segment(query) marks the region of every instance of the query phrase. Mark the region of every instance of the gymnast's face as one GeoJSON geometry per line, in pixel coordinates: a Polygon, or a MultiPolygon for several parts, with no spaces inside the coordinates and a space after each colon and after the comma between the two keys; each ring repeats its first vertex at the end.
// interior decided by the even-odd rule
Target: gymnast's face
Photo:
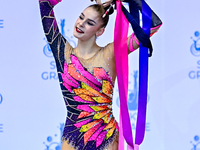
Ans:
{"type": "Polygon", "coordinates": [[[90,8],[86,8],[81,14],[77,20],[74,27],[74,33],[73,31],[74,36],[80,40],[85,41],[92,39],[90,38],[95,38],[96,40],[96,37],[102,35],[104,31],[104,28],[102,28],[102,21],[100,17],[99,16],[98,12],[97,12],[92,8],[88,7],[90,8]]]}

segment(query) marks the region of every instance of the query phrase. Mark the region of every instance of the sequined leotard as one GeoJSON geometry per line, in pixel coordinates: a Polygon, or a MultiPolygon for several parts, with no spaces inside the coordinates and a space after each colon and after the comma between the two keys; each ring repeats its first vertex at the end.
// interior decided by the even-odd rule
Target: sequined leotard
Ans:
{"type": "Polygon", "coordinates": [[[60,85],[64,99],[67,109],[67,116],[65,125],[63,133],[63,140],[69,142],[75,149],[80,150],[105,150],[107,146],[117,139],[118,131],[118,126],[116,121],[113,116],[111,107],[112,103],[113,85],[114,79],[111,77],[115,76],[113,69],[115,66],[109,62],[114,58],[105,56],[111,51],[109,47],[113,44],[109,44],[105,47],[99,50],[96,55],[88,60],[81,59],[76,56],[74,50],[64,37],[60,33],[56,21],[53,10],[53,8],[56,3],[49,0],[39,0],[42,22],[44,30],[46,36],[54,56],[56,63],[60,85]]]}

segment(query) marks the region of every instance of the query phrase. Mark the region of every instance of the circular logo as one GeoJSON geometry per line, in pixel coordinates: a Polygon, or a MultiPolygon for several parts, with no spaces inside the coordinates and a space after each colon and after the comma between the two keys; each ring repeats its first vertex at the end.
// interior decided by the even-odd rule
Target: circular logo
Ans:
{"type": "Polygon", "coordinates": [[[48,138],[47,136],[47,141],[50,142],[52,142],[52,137],[50,135],[48,138]]]}
{"type": "Polygon", "coordinates": [[[195,136],[194,139],[195,141],[199,141],[199,136],[195,136]]]}
{"type": "Polygon", "coordinates": [[[0,104],[1,104],[3,100],[3,97],[0,93],[0,104]]]}
{"type": "Polygon", "coordinates": [[[196,37],[199,37],[200,33],[197,31],[194,33],[196,37]]]}
{"type": "Polygon", "coordinates": [[[199,55],[200,57],[200,51],[196,49],[198,48],[196,48],[197,46],[200,47],[200,44],[195,44],[197,45],[193,44],[192,44],[190,48],[190,50],[193,55],[198,57],[199,55]]]}
{"type": "Polygon", "coordinates": [[[197,30],[194,34],[195,38],[194,40],[191,36],[191,40],[192,39],[194,43],[191,45],[190,50],[193,55],[198,57],[199,55],[200,57],[200,32],[198,31],[197,30]]]}
{"type": "Polygon", "coordinates": [[[46,44],[43,49],[43,54],[44,52],[45,56],[49,57],[53,57],[53,54],[49,45],[50,44],[46,44]]]}

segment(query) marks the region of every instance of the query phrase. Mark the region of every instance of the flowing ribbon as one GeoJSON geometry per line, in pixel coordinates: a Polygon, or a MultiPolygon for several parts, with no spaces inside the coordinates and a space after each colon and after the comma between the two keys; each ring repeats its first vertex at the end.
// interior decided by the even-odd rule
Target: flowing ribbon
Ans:
{"type": "Polygon", "coordinates": [[[117,13],[114,34],[115,32],[114,39],[115,59],[116,64],[116,68],[118,83],[119,90],[120,104],[121,121],[120,122],[122,121],[120,128],[119,137],[119,149],[122,150],[124,149],[122,144],[120,143],[122,139],[123,141],[122,133],[123,131],[123,135],[126,140],[127,143],[133,147],[133,142],[132,131],[131,127],[130,120],[127,103],[128,87],[128,58],[127,39],[128,29],[129,25],[128,21],[124,15],[121,8],[122,5],[120,0],[116,0],[117,13]]]}
{"type": "MultiPolygon", "coordinates": [[[[143,46],[144,45],[140,44],[139,63],[139,92],[138,111],[136,128],[136,136],[135,143],[139,145],[143,142],[144,137],[145,133],[146,115],[147,96],[148,82],[148,48],[143,46]]],[[[151,20],[151,16],[152,12],[149,6],[142,0],[143,2],[142,14],[143,28],[144,31],[147,36],[150,37],[151,20]]]]}
{"type": "MultiPolygon", "coordinates": [[[[133,4],[129,5],[130,9],[130,15],[128,12],[123,6],[120,0],[117,0],[116,3],[117,9],[117,13],[115,26],[114,39],[115,59],[116,65],[116,69],[118,81],[119,94],[120,100],[120,119],[119,142],[119,149],[124,150],[124,137],[127,143],[127,150],[139,150],[139,145],[143,142],[145,130],[146,114],[147,97],[148,67],[148,48],[152,49],[151,43],[149,39],[150,35],[151,21],[151,14],[152,14],[151,10],[144,0],[142,0],[143,4],[142,14],[143,24],[143,31],[139,25],[139,20],[138,10],[133,4]],[[129,20],[137,37],[143,37],[139,39],[141,44],[140,45],[139,64],[140,62],[139,69],[139,92],[138,113],[136,131],[136,135],[135,146],[133,143],[133,139],[131,125],[130,120],[127,103],[128,87],[128,56],[127,41],[128,27],[129,27],[127,19],[129,20]],[[131,9],[131,6],[135,8],[135,9],[131,9]],[[129,17],[126,16],[129,15],[129,17]]],[[[126,0],[128,2],[130,1],[126,0]]]]}

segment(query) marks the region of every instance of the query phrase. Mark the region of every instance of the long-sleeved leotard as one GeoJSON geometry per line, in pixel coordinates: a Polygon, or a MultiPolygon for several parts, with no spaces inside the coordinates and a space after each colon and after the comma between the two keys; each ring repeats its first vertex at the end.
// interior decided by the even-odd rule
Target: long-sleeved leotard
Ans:
{"type": "Polygon", "coordinates": [[[75,149],[80,150],[103,150],[118,138],[118,126],[112,112],[112,101],[113,87],[112,70],[110,73],[114,65],[108,63],[112,58],[107,57],[109,50],[109,45],[102,49],[97,52],[95,56],[87,60],[84,60],[76,56],[73,48],[69,44],[59,31],[53,11],[53,7],[57,4],[56,0],[39,0],[42,22],[44,30],[46,36],[54,56],[56,63],[60,85],[63,95],[67,110],[67,116],[65,126],[63,133],[63,140],[71,144],[75,149]]]}
{"type": "MultiPolygon", "coordinates": [[[[53,10],[53,7],[57,4],[49,1],[52,1],[50,0],[39,0],[41,16],[43,28],[44,29],[45,35],[51,48],[52,52],[56,62],[57,67],[57,71],[59,72],[63,72],[63,67],[61,67],[64,63],[64,52],[65,46],[67,41],[66,40],[61,34],[59,31],[59,30],[55,17],[53,10]]],[[[61,79],[59,76],[59,80],[61,79]]]]}

